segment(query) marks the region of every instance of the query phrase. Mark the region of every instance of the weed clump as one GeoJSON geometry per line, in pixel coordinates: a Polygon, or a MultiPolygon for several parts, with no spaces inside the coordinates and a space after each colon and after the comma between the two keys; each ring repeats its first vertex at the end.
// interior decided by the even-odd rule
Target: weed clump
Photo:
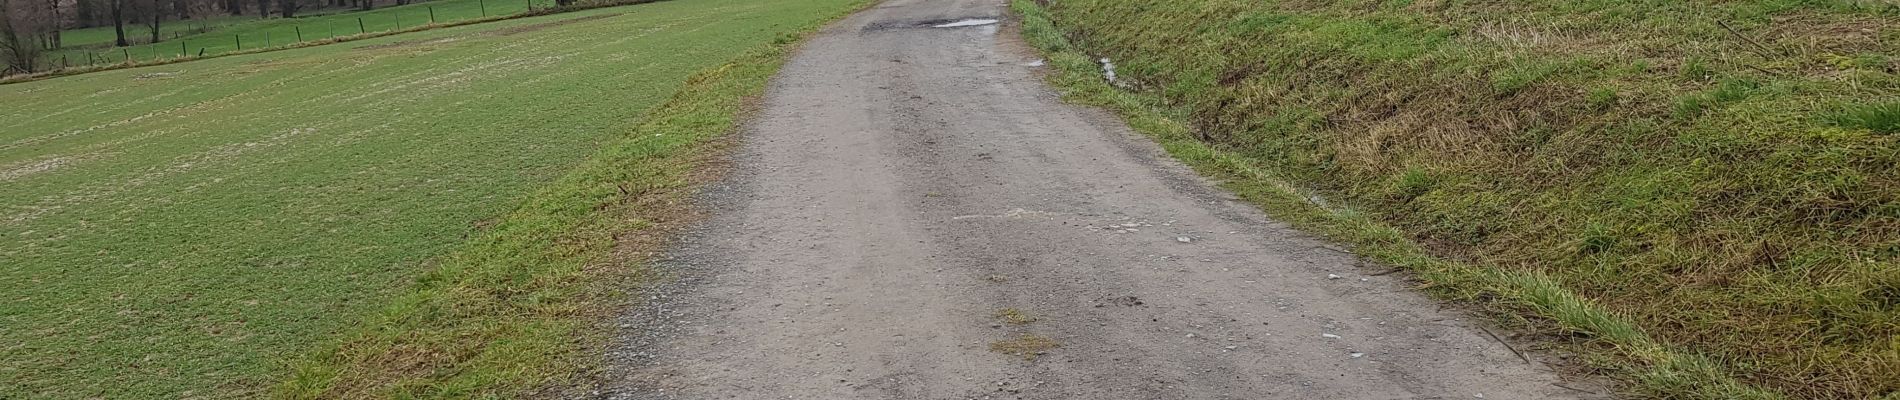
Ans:
{"type": "Polygon", "coordinates": [[[1026,325],[1037,321],[1037,319],[1015,308],[1004,308],[997,311],[994,315],[995,318],[1002,322],[1012,325],[1026,325]]]}

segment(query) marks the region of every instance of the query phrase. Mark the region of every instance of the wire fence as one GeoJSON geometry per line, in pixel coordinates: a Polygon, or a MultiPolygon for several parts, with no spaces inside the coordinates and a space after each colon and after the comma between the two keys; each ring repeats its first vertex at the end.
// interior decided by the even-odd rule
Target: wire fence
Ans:
{"type": "Polygon", "coordinates": [[[362,35],[388,33],[424,27],[430,25],[517,14],[532,13],[554,7],[552,0],[469,0],[393,7],[371,12],[348,12],[315,17],[318,21],[275,25],[253,30],[249,29],[225,35],[214,34],[218,29],[204,25],[181,32],[172,32],[171,38],[159,42],[98,49],[70,49],[49,51],[38,62],[35,71],[43,71],[161,61],[291,46],[316,41],[331,41],[362,35]],[[439,15],[437,5],[447,9],[439,15]]]}

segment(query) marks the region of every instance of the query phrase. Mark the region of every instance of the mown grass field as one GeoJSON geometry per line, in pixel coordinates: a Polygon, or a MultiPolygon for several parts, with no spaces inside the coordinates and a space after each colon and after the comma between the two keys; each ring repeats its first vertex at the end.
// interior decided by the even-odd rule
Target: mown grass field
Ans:
{"type": "Polygon", "coordinates": [[[136,44],[125,48],[113,47],[115,35],[111,26],[95,27],[62,32],[63,49],[51,52],[42,64],[57,66],[62,62],[72,66],[124,62],[128,56],[137,61],[148,61],[186,56],[210,55],[296,43],[300,39],[310,41],[414,27],[431,23],[431,10],[436,24],[521,13],[532,7],[539,9],[553,7],[554,0],[435,0],[363,11],[332,9],[293,18],[245,16],[216,16],[205,20],[169,21],[161,25],[161,43],[149,43],[149,28],[142,25],[127,25],[127,38],[136,44]],[[206,26],[205,32],[196,32],[192,27],[206,26]]]}
{"type": "Polygon", "coordinates": [[[1445,1],[1023,0],[1030,39],[1048,52],[1072,98],[1121,110],[1137,128],[1161,138],[1171,151],[1280,215],[1361,246],[1360,253],[1415,270],[1433,291],[1506,310],[1508,317],[1579,344],[1588,365],[1629,379],[1632,395],[1666,398],[1889,398],[1900,394],[1900,73],[1900,6],[1878,1],[1445,1]],[[1126,87],[1113,90],[1101,82],[1096,57],[1113,59],[1126,87]]]}
{"type": "Polygon", "coordinates": [[[585,285],[621,233],[642,226],[640,195],[679,186],[696,143],[730,128],[741,97],[760,90],[791,35],[852,8],[853,0],[771,1],[698,0],[601,9],[444,29],[332,45],[0,85],[0,294],[0,398],[512,397],[582,366],[548,364],[586,361],[579,346],[585,285]]]}

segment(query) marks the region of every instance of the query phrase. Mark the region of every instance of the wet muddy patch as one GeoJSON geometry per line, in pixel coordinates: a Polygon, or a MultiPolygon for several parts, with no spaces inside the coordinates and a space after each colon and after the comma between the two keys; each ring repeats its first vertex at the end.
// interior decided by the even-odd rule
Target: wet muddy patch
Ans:
{"type": "Polygon", "coordinates": [[[957,21],[939,24],[930,26],[933,28],[953,28],[992,25],[996,24],[1000,21],[996,19],[967,19],[957,21]]]}
{"type": "Polygon", "coordinates": [[[898,20],[880,21],[869,24],[862,28],[861,32],[870,32],[894,30],[921,29],[945,29],[995,25],[1001,22],[1000,18],[992,16],[976,16],[970,17],[939,19],[907,20],[898,20]]]}

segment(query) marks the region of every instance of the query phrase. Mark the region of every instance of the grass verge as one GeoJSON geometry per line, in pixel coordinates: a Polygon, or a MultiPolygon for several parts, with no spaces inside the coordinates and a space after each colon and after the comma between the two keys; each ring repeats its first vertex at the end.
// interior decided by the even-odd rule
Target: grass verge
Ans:
{"type": "Polygon", "coordinates": [[[1103,79],[1097,60],[1070,42],[1066,33],[1057,27],[1044,7],[1031,0],[1015,0],[1011,6],[1023,17],[1025,39],[1045,53],[1054,72],[1047,78],[1071,102],[1105,108],[1121,115],[1132,128],[1157,140],[1167,151],[1203,175],[1222,181],[1222,186],[1295,226],[1353,246],[1355,252],[1363,257],[1412,271],[1430,293],[1441,297],[1478,304],[1500,318],[1565,333],[1596,367],[1628,380],[1638,394],[1662,398],[1717,399],[1775,399],[1783,395],[1738,380],[1725,363],[1655,339],[1624,314],[1616,312],[1567,288],[1561,280],[1541,272],[1505,269],[1437,256],[1408,233],[1371,214],[1337,201],[1324,201],[1322,194],[1275,170],[1276,166],[1211,143],[1190,124],[1194,111],[1154,91],[1117,89],[1103,79]]]}
{"type": "Polygon", "coordinates": [[[331,347],[295,364],[295,373],[276,391],[279,398],[509,398],[565,383],[597,362],[585,349],[605,343],[602,330],[594,329],[601,317],[624,306],[627,285],[637,285],[642,261],[615,256],[615,246],[633,236],[646,235],[678,210],[690,187],[692,172],[716,153],[717,140],[735,129],[748,98],[758,96],[802,36],[823,24],[809,25],[723,65],[695,74],[677,95],[648,114],[646,120],[446,258],[413,289],[331,347]]]}

